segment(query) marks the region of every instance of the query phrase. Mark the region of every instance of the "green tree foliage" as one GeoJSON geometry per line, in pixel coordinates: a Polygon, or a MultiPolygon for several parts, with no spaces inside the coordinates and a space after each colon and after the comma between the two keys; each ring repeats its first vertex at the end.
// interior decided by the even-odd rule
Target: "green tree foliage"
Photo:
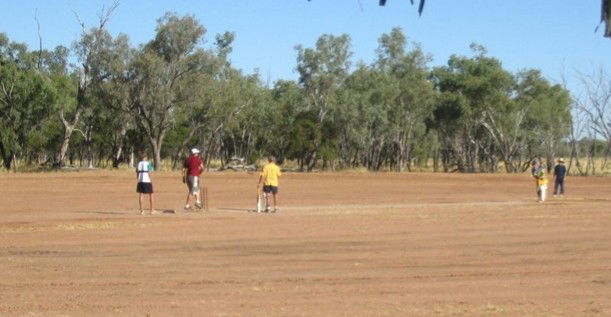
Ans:
{"type": "MultiPolygon", "coordinates": [[[[349,69],[351,64],[350,58],[352,54],[350,50],[350,37],[347,35],[335,36],[327,34],[322,36],[318,39],[314,48],[304,48],[300,46],[296,46],[297,54],[297,70],[300,75],[299,81],[303,88],[306,100],[307,110],[316,114],[316,122],[318,129],[322,129],[328,114],[336,111],[335,107],[339,104],[338,93],[349,73],[349,69]]],[[[307,152],[305,160],[308,171],[312,171],[318,160],[318,148],[322,146],[322,143],[312,145],[313,149],[307,152]]],[[[326,137],[322,137],[321,141],[326,137]]]]}
{"type": "Polygon", "coordinates": [[[413,48],[406,52],[407,40],[400,28],[395,28],[388,34],[383,34],[379,41],[378,58],[375,66],[382,75],[388,78],[385,84],[385,91],[388,95],[388,116],[391,136],[389,142],[393,156],[389,159],[397,171],[402,171],[405,167],[409,168],[412,158],[412,151],[416,144],[415,140],[421,139],[425,133],[425,120],[432,115],[434,92],[433,87],[428,80],[429,72],[427,65],[430,59],[417,44],[413,44],[413,48]]]}
{"type": "Polygon", "coordinates": [[[467,172],[484,171],[495,171],[499,156],[508,172],[516,172],[522,169],[522,162],[544,154],[552,162],[554,154],[553,149],[557,147],[561,139],[567,135],[570,122],[570,102],[568,92],[558,85],[552,86],[536,71],[525,71],[514,77],[502,68],[500,61],[485,55],[486,51],[480,46],[472,45],[475,54],[472,58],[456,56],[451,56],[448,66],[438,68],[433,71],[433,77],[440,94],[440,101],[434,112],[434,124],[442,137],[443,159],[444,163],[455,162],[458,170],[467,172]]]}
{"type": "Polygon", "coordinates": [[[521,153],[528,159],[536,157],[547,159],[547,168],[552,168],[554,164],[554,159],[561,144],[569,134],[572,120],[571,109],[572,100],[568,92],[560,85],[553,85],[543,78],[539,70],[528,70],[517,74],[516,93],[515,101],[525,113],[524,123],[520,126],[525,142],[525,153],[521,153]]]}
{"type": "Polygon", "coordinates": [[[206,30],[193,16],[180,17],[168,12],[163,18],[158,20],[155,39],[148,43],[137,52],[130,67],[128,81],[131,85],[130,92],[130,110],[139,127],[143,129],[153,150],[155,166],[160,167],[162,147],[166,133],[176,124],[175,110],[180,106],[189,106],[193,101],[193,97],[197,95],[190,90],[194,87],[193,82],[200,72],[205,71],[209,53],[198,46],[206,30]]]}
{"type": "MultiPolygon", "coordinates": [[[[513,74],[503,68],[501,61],[488,55],[484,47],[472,44],[473,56],[451,56],[446,66],[430,69],[431,58],[418,44],[410,42],[401,29],[394,28],[379,37],[376,57],[371,63],[353,62],[349,35],[321,35],[311,49],[296,45],[298,81],[282,80],[266,85],[258,73],[246,74],[232,65],[230,56],[236,35],[230,32],[219,33],[209,47],[204,46],[205,27],[192,16],[169,13],[159,19],[154,37],[144,45],[132,47],[126,35],[113,36],[104,29],[108,14],[96,28],[85,29],[71,49],[61,46],[51,50],[29,51],[25,45],[12,42],[0,33],[0,151],[5,169],[26,165],[77,165],[91,167],[119,166],[133,162],[135,151],[151,151],[158,169],[165,160],[178,169],[191,146],[201,148],[206,162],[219,161],[222,169],[235,160],[252,163],[269,154],[277,156],[279,160],[295,162],[300,170],[359,168],[399,171],[427,168],[432,161],[434,170],[470,172],[493,172],[502,167],[506,172],[521,172],[531,158],[547,159],[550,167],[554,157],[566,150],[565,139],[571,131],[571,97],[563,87],[549,83],[538,70],[526,70],[513,74]]],[[[573,142],[572,149],[587,143],[573,142]]],[[[592,155],[604,150],[592,147],[592,155]]]]}
{"type": "Polygon", "coordinates": [[[458,169],[464,172],[474,172],[484,168],[485,159],[494,160],[490,149],[491,143],[482,124],[485,118],[485,113],[497,111],[494,107],[505,102],[512,82],[512,76],[502,68],[500,61],[486,56],[486,51],[481,46],[471,45],[476,56],[472,58],[463,57],[452,55],[447,66],[434,69],[434,79],[441,95],[442,101],[435,111],[436,121],[445,123],[439,126],[444,150],[444,162],[455,161],[458,169]]]}
{"type": "Polygon", "coordinates": [[[289,157],[297,160],[301,171],[303,171],[305,166],[310,169],[310,160],[314,152],[318,150],[322,140],[322,132],[318,122],[317,124],[318,118],[316,113],[312,111],[305,111],[298,114],[295,119],[290,134],[289,153],[289,157]]]}
{"type": "Polygon", "coordinates": [[[24,156],[27,152],[33,150],[27,146],[38,141],[43,120],[48,114],[56,98],[55,90],[48,80],[37,71],[32,53],[28,51],[24,44],[10,42],[6,36],[0,33],[0,152],[4,167],[9,170],[12,166],[16,169],[16,156],[24,156]]]}
{"type": "Polygon", "coordinates": [[[290,134],[294,125],[297,115],[305,110],[304,100],[302,91],[296,82],[280,80],[276,82],[271,92],[271,99],[265,115],[266,129],[267,130],[262,140],[262,147],[265,152],[270,153],[276,156],[279,162],[292,155],[292,139],[290,134]]]}

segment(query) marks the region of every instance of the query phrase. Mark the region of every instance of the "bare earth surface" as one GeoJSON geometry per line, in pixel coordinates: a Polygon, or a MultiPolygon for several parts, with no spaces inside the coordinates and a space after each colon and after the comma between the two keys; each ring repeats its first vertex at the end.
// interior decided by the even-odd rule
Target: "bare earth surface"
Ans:
{"type": "Polygon", "coordinates": [[[97,171],[91,172],[0,175],[0,316],[89,316],[93,315],[210,316],[611,316],[611,178],[567,178],[568,197],[536,204],[533,182],[528,175],[371,174],[285,174],[281,180],[281,211],[276,214],[259,214],[247,211],[255,206],[257,174],[239,173],[207,173],[204,180],[210,195],[210,210],[203,213],[185,212],[181,209],[186,191],[177,172],[153,174],[157,209],[177,209],[177,214],[138,215],[134,173],[126,171],[97,171]]]}

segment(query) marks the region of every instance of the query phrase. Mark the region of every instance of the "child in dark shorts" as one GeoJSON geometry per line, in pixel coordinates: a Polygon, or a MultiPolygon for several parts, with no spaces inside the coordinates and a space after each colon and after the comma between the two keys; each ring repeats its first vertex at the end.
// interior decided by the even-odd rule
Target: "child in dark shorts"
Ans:
{"type": "Polygon", "coordinates": [[[268,212],[270,211],[270,202],[269,200],[270,196],[273,196],[273,208],[272,212],[276,212],[278,209],[278,187],[279,183],[278,179],[282,174],[280,168],[276,165],[276,161],[275,157],[270,155],[268,158],[268,163],[264,166],[260,175],[259,180],[257,187],[257,191],[259,191],[260,185],[263,184],[263,191],[265,195],[265,211],[268,212]]]}
{"type": "Polygon", "coordinates": [[[142,153],[141,155],[141,160],[138,162],[136,170],[137,174],[137,193],[139,193],[139,205],[140,215],[144,214],[143,207],[142,209],[144,195],[149,195],[150,215],[155,213],[153,206],[153,188],[152,181],[150,176],[150,172],[152,172],[153,168],[150,162],[148,162],[148,158],[146,154],[142,153]]]}

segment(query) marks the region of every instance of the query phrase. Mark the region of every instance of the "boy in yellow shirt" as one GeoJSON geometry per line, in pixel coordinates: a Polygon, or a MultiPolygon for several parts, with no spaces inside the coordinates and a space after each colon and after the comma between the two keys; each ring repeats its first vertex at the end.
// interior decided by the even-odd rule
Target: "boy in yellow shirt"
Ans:
{"type": "Polygon", "coordinates": [[[269,197],[271,193],[273,196],[273,208],[272,212],[276,212],[278,209],[277,200],[278,202],[278,178],[282,175],[279,167],[275,163],[275,158],[271,154],[268,158],[268,163],[263,168],[260,174],[259,181],[257,187],[257,191],[259,192],[261,184],[263,183],[263,191],[265,196],[265,200],[266,206],[265,211],[268,212],[270,211],[269,197]]]}
{"type": "Polygon", "coordinates": [[[545,165],[534,160],[533,159],[532,165],[531,174],[535,180],[537,191],[538,198],[538,202],[544,202],[546,198],[547,188],[548,181],[545,175],[545,165]]]}

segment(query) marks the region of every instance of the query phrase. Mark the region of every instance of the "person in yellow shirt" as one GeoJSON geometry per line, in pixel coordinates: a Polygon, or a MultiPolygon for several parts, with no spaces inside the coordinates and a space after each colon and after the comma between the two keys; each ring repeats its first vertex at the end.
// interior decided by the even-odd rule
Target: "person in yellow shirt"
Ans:
{"type": "Polygon", "coordinates": [[[269,198],[270,194],[273,195],[273,207],[272,212],[278,211],[278,184],[279,186],[278,178],[282,175],[280,169],[275,162],[275,157],[270,155],[268,158],[268,163],[263,168],[260,174],[259,181],[257,187],[258,193],[263,183],[263,190],[265,197],[265,202],[266,206],[265,211],[268,212],[270,211],[270,203],[269,198]]]}
{"type": "Polygon", "coordinates": [[[548,180],[545,174],[545,165],[534,160],[533,159],[532,165],[531,174],[535,180],[537,191],[538,198],[538,202],[544,202],[546,198],[548,180]]]}

